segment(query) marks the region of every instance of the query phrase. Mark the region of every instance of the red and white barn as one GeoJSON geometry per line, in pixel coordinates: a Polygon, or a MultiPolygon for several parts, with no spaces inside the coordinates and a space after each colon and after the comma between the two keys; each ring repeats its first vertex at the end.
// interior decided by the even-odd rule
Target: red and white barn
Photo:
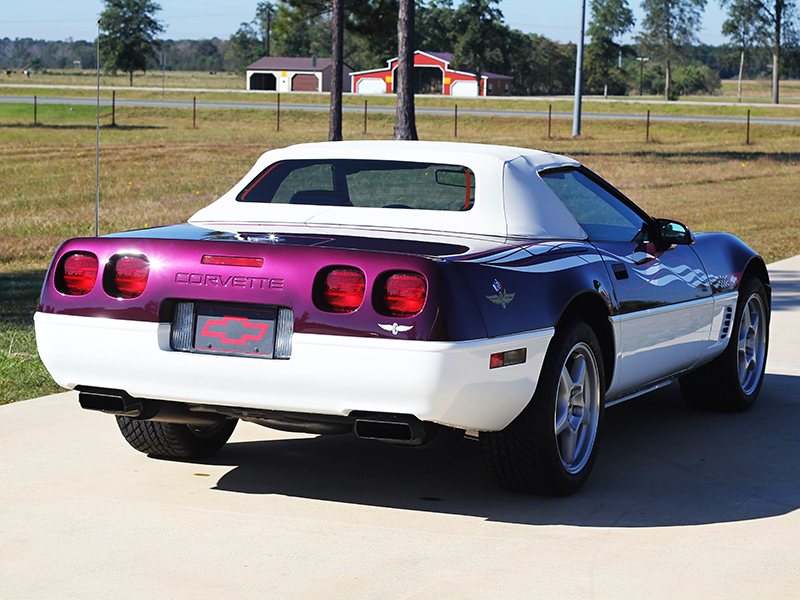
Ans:
{"type": "MultiPolygon", "coordinates": [[[[450,53],[418,51],[414,52],[414,69],[416,78],[415,93],[440,93],[444,95],[465,97],[510,95],[513,78],[508,76],[490,73],[482,73],[480,89],[473,73],[451,69],[449,65],[453,57],[450,53]]],[[[361,94],[382,94],[395,92],[395,73],[398,61],[396,57],[387,61],[387,68],[355,72],[351,72],[351,92],[361,94]]]]}

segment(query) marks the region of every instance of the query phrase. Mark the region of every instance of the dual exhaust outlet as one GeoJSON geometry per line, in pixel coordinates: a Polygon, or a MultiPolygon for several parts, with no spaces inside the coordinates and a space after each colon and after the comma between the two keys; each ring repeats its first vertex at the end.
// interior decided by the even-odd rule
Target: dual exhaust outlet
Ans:
{"type": "MultiPolygon", "coordinates": [[[[215,424],[225,419],[226,415],[214,412],[205,407],[201,410],[191,410],[187,405],[177,402],[135,398],[120,390],[79,387],[79,402],[82,408],[140,420],[149,420],[185,424],[195,426],[206,426],[215,424]]],[[[357,412],[350,415],[353,420],[352,431],[358,438],[382,441],[405,445],[421,445],[426,438],[426,428],[424,423],[412,415],[357,412]]]]}
{"type": "Polygon", "coordinates": [[[355,419],[353,431],[358,438],[368,439],[407,445],[421,445],[426,438],[425,424],[412,415],[386,414],[377,413],[371,414],[360,413],[355,419]]]}

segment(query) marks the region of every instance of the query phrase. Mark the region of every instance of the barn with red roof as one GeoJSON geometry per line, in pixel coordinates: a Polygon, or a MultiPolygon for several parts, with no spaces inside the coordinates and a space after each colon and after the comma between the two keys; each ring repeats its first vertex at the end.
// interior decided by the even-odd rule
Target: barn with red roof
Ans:
{"type": "MultiPolygon", "coordinates": [[[[414,54],[415,93],[427,93],[466,97],[510,95],[513,77],[491,73],[482,73],[479,85],[474,73],[452,69],[450,65],[453,55],[449,53],[439,52],[426,52],[417,50],[414,54]]],[[[351,93],[368,94],[395,93],[395,73],[398,61],[396,57],[387,61],[387,68],[354,72],[350,73],[351,93]]]]}

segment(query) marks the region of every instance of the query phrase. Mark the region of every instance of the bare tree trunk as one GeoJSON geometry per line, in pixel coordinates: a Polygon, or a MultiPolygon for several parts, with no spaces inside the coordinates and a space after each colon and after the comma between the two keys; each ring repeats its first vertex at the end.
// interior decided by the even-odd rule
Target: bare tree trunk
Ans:
{"type": "Polygon", "coordinates": [[[784,6],[783,0],[776,0],[775,4],[774,21],[775,28],[774,33],[773,60],[772,87],[772,104],[779,104],[779,62],[781,39],[782,14],[784,6]]]}
{"type": "Polygon", "coordinates": [[[744,54],[745,56],[744,50],[741,51],[740,66],[738,78],[738,102],[741,103],[742,99],[742,79],[744,59],[744,54]]]}
{"type": "Polygon", "coordinates": [[[773,62],[772,85],[772,104],[779,104],[779,56],[777,53],[773,53],[773,62]]]}
{"type": "Polygon", "coordinates": [[[671,72],[671,62],[668,58],[666,61],[666,71],[665,94],[665,100],[668,101],[670,100],[670,94],[671,72]]]}
{"type": "Polygon", "coordinates": [[[267,16],[265,36],[266,46],[266,56],[269,57],[270,55],[270,41],[271,19],[271,7],[267,12],[267,16]]]}
{"type": "Polygon", "coordinates": [[[399,0],[398,29],[398,64],[396,72],[397,80],[396,85],[397,95],[396,122],[393,139],[398,140],[418,140],[415,123],[413,63],[414,59],[414,31],[415,25],[414,0],[399,0]]]}
{"type": "Polygon", "coordinates": [[[332,71],[331,84],[329,141],[342,141],[342,120],[343,62],[344,7],[343,0],[332,0],[332,58],[331,67],[332,71]]]}

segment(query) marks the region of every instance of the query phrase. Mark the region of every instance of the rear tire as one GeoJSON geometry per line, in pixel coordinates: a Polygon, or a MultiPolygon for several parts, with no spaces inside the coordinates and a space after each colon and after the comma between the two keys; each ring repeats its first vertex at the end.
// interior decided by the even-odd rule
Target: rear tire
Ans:
{"type": "Polygon", "coordinates": [[[116,416],[117,423],[125,439],[134,449],[154,457],[188,459],[203,458],[213,455],[227,442],[236,427],[238,419],[225,419],[219,423],[210,426],[200,427],[168,422],[138,420],[122,416],[116,416]]]}
{"type": "Polygon", "coordinates": [[[592,328],[582,321],[571,321],[559,326],[546,354],[536,390],[530,402],[515,420],[499,432],[480,432],[482,453],[488,473],[496,484],[511,491],[563,497],[576,492],[587,480],[596,458],[598,439],[603,417],[605,384],[600,344],[592,328]]]}
{"type": "Polygon", "coordinates": [[[723,353],[705,366],[680,378],[681,391],[687,403],[692,407],[730,412],[741,412],[750,408],[756,400],[764,379],[769,338],[769,306],[764,286],[758,278],[749,275],[744,277],[741,285],[730,338],[728,345],[723,353]]]}

